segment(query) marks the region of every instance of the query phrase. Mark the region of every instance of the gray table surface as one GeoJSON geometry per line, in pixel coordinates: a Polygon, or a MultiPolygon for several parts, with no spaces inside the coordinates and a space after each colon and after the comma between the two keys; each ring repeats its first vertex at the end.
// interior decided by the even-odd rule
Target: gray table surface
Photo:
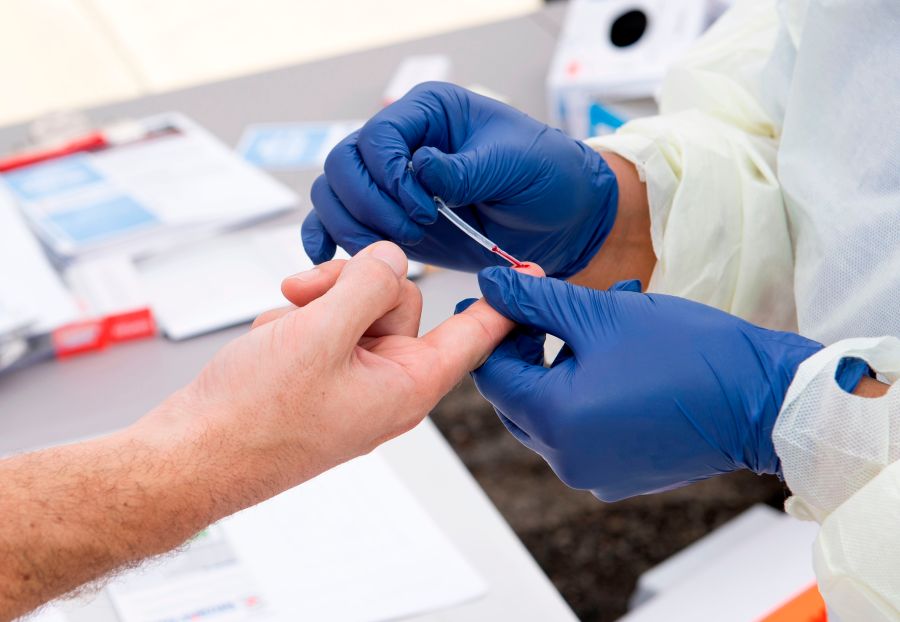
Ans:
{"type": "MultiPolygon", "coordinates": [[[[410,54],[443,53],[453,58],[452,80],[461,84],[480,83],[507,97],[511,103],[540,119],[545,117],[544,77],[551,58],[560,21],[561,7],[555,7],[526,17],[358,53],[96,108],[87,112],[96,123],[172,110],[184,112],[215,133],[228,144],[233,146],[248,123],[328,120],[367,117],[377,111],[384,87],[398,64],[410,54]]],[[[60,362],[47,363],[0,378],[0,454],[104,433],[131,423],[176,389],[190,380],[218,348],[247,329],[241,327],[176,344],[160,339],[119,346],[101,354],[60,362]]],[[[411,432],[379,449],[427,511],[486,580],[490,591],[485,597],[465,605],[414,618],[423,621],[550,621],[575,619],[570,609],[431,423],[427,421],[411,432]]],[[[448,317],[458,299],[478,294],[473,276],[439,271],[420,282],[425,301],[423,330],[448,317]]],[[[72,620],[116,620],[114,613],[101,597],[90,609],[69,613],[72,620]]],[[[308,194],[314,173],[276,175],[300,193],[308,210],[308,194]]],[[[0,129],[0,150],[20,143],[25,137],[24,125],[0,129]]]]}

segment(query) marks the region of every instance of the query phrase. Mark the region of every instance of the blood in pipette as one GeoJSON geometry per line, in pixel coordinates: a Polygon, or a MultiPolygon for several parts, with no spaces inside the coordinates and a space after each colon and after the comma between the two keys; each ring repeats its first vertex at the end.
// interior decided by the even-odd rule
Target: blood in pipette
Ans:
{"type": "Polygon", "coordinates": [[[500,248],[495,244],[491,249],[492,252],[498,255],[508,261],[512,266],[516,268],[520,268],[527,267],[528,264],[521,262],[511,255],[500,248]]]}

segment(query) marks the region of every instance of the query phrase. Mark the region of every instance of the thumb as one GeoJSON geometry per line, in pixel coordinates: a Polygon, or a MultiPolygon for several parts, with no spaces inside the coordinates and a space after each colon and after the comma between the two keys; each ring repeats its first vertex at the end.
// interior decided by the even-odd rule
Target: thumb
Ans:
{"type": "Polygon", "coordinates": [[[559,337],[577,351],[578,343],[583,343],[585,334],[590,330],[590,322],[586,316],[591,304],[590,295],[591,291],[554,278],[535,278],[506,268],[490,267],[481,271],[478,276],[479,284],[486,302],[503,316],[518,324],[528,326],[559,337]]]}
{"type": "MultiPolygon", "coordinates": [[[[441,396],[452,388],[465,373],[477,368],[502,341],[514,327],[513,323],[498,313],[482,300],[472,302],[464,301],[457,308],[457,313],[420,338],[442,354],[440,368],[432,371],[432,378],[438,380],[437,385],[441,396]]],[[[525,267],[516,269],[543,276],[543,270],[535,264],[529,264],[525,267]]]]}
{"type": "Polygon", "coordinates": [[[434,147],[422,147],[413,154],[412,163],[416,179],[430,194],[440,196],[449,206],[462,206],[490,199],[497,187],[486,183],[486,158],[480,155],[477,150],[460,152],[452,154],[445,153],[434,147]]]}
{"type": "Polygon", "coordinates": [[[319,339],[341,351],[349,350],[354,346],[370,326],[401,303],[402,286],[407,270],[407,259],[402,250],[393,243],[382,241],[369,246],[345,263],[332,288],[292,315],[307,328],[311,339],[319,339]]]}
{"type": "Polygon", "coordinates": [[[492,353],[481,367],[471,373],[479,391],[494,407],[503,422],[519,441],[529,445],[530,437],[543,431],[539,415],[545,411],[546,404],[541,403],[543,388],[542,383],[548,372],[538,360],[528,354],[533,345],[534,337],[520,332],[511,335],[492,353]]]}

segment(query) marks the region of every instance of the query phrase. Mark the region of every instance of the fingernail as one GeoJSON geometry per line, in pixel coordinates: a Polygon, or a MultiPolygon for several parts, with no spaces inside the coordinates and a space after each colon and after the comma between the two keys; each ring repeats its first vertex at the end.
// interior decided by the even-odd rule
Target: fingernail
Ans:
{"type": "Polygon", "coordinates": [[[305,282],[311,281],[317,279],[320,275],[322,271],[318,268],[314,268],[309,270],[292,275],[290,278],[305,282]]]}
{"type": "Polygon", "coordinates": [[[405,256],[400,248],[392,244],[376,244],[371,251],[371,256],[387,263],[398,277],[402,277],[406,275],[407,261],[405,256]]]}

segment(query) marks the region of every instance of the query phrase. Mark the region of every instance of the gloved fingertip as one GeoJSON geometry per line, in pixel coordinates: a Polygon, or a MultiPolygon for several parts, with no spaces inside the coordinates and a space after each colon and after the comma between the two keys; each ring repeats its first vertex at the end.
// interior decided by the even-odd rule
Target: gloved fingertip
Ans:
{"type": "Polygon", "coordinates": [[[418,176],[421,172],[433,163],[434,161],[442,152],[434,147],[428,146],[422,146],[414,152],[410,161],[410,172],[418,176]]]}
{"type": "Polygon", "coordinates": [[[405,246],[415,246],[422,242],[425,236],[425,231],[423,227],[416,223],[412,222],[408,222],[403,228],[403,235],[399,243],[405,246]]]}
{"type": "Polygon", "coordinates": [[[507,296],[513,284],[513,280],[519,277],[518,273],[506,267],[497,266],[493,266],[481,270],[478,274],[478,281],[480,289],[486,300],[490,305],[496,309],[500,306],[505,307],[507,296]]]}
{"type": "Polygon", "coordinates": [[[432,198],[424,201],[416,200],[413,208],[410,212],[410,217],[417,225],[428,226],[434,224],[438,217],[437,208],[432,198]]]}
{"type": "Polygon", "coordinates": [[[433,224],[437,220],[438,214],[431,194],[422,187],[415,174],[415,166],[412,159],[407,164],[398,188],[400,202],[406,210],[413,223],[419,226],[425,226],[433,224]]]}
{"type": "Polygon", "coordinates": [[[516,272],[505,266],[489,266],[479,271],[477,276],[480,288],[483,294],[485,286],[491,287],[504,286],[509,286],[511,276],[516,272]]]}
{"type": "Polygon", "coordinates": [[[454,315],[461,313],[467,309],[478,300],[475,298],[469,298],[461,301],[456,304],[454,311],[454,315]]]}
{"type": "Polygon", "coordinates": [[[431,195],[436,195],[453,205],[457,199],[456,195],[459,189],[460,182],[451,178],[451,171],[448,165],[448,155],[435,148],[426,146],[418,149],[412,156],[415,182],[431,195]]]}
{"type": "Polygon", "coordinates": [[[641,281],[637,279],[621,280],[609,287],[609,291],[627,291],[640,293],[642,289],[641,281]]]}
{"type": "Polygon", "coordinates": [[[319,264],[329,260],[334,256],[337,247],[335,242],[314,215],[311,215],[303,224],[301,228],[301,241],[303,248],[314,264],[319,264]]]}
{"type": "Polygon", "coordinates": [[[333,258],[336,252],[337,248],[336,244],[332,240],[309,243],[304,240],[303,245],[305,251],[312,261],[316,265],[326,262],[333,258]]]}

